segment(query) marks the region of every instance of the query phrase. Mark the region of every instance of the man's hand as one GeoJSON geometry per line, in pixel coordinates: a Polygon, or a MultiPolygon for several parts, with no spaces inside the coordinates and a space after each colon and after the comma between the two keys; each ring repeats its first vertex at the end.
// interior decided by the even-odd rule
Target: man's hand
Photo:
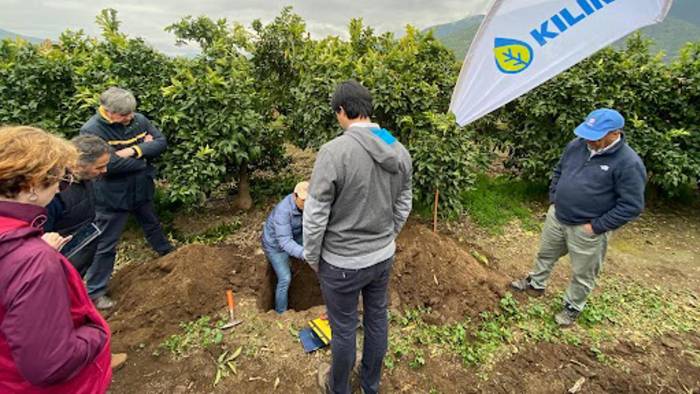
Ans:
{"type": "Polygon", "coordinates": [[[144,137],[144,142],[150,142],[154,141],[154,139],[152,135],[148,134],[144,137]]]}
{"type": "Polygon", "coordinates": [[[121,158],[128,158],[132,157],[136,155],[136,150],[130,147],[128,148],[124,148],[114,153],[121,158]]]}
{"type": "Polygon", "coordinates": [[[318,274],[319,268],[319,264],[317,263],[315,264],[309,263],[309,265],[313,271],[317,274],[318,274]]]}
{"type": "Polygon", "coordinates": [[[72,236],[64,237],[57,233],[53,232],[49,233],[45,233],[41,238],[48,244],[53,248],[58,251],[60,251],[62,247],[72,239],[72,236]]]}
{"type": "Polygon", "coordinates": [[[591,222],[583,225],[583,229],[586,234],[590,236],[594,236],[596,235],[593,230],[591,222]]]}

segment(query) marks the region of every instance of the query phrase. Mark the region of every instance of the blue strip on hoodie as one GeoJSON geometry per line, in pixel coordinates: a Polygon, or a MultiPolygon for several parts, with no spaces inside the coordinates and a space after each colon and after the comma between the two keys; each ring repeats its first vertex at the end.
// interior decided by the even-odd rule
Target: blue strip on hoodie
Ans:
{"type": "Polygon", "coordinates": [[[370,129],[373,133],[383,141],[389,145],[391,145],[395,143],[396,142],[396,138],[387,130],[383,128],[373,128],[371,129],[370,129]]]}

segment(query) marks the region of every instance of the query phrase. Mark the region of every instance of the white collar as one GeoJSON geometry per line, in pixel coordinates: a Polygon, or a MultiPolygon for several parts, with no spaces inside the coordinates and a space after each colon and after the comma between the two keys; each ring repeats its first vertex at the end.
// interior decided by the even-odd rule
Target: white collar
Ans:
{"type": "Polygon", "coordinates": [[[599,150],[595,150],[588,147],[590,153],[591,153],[590,157],[596,156],[601,154],[609,150],[619,143],[622,140],[620,135],[619,137],[609,145],[606,147],[599,150]]]}
{"type": "Polygon", "coordinates": [[[350,125],[347,129],[348,130],[355,127],[366,128],[379,128],[379,126],[377,123],[369,122],[358,122],[350,125]]]}

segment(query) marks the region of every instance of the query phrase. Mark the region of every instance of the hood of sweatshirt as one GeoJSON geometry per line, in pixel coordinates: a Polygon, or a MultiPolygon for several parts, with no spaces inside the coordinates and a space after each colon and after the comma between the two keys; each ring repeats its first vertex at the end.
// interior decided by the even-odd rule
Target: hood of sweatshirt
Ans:
{"type": "Polygon", "coordinates": [[[352,126],[345,131],[345,135],[349,136],[359,143],[378,165],[385,170],[391,173],[399,173],[399,152],[397,149],[397,140],[388,130],[381,128],[376,124],[364,124],[360,126],[352,126]]]}

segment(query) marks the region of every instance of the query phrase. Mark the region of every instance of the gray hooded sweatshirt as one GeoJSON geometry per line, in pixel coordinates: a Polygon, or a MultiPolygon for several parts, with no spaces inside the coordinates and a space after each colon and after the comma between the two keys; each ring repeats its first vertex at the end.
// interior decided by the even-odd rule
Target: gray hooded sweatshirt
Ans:
{"type": "Polygon", "coordinates": [[[412,164],[410,156],[404,146],[387,131],[372,123],[355,123],[344,134],[323,145],[317,156],[303,213],[303,235],[305,260],[312,265],[317,265],[321,259],[334,266],[347,269],[359,269],[368,267],[392,257],[395,252],[395,239],[409,216],[412,205],[412,164]]]}

